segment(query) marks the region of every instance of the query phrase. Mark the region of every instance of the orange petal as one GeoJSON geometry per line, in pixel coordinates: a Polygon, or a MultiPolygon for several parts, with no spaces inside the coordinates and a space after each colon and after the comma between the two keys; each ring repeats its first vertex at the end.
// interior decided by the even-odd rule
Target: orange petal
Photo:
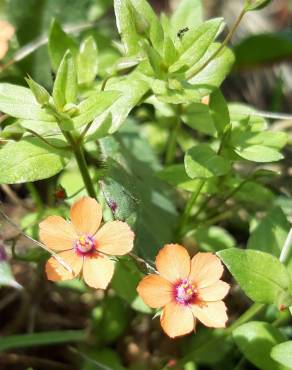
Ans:
{"type": "Polygon", "coordinates": [[[186,306],[173,302],[166,304],[163,310],[160,321],[161,321],[161,325],[163,329],[168,336],[172,338],[183,335],[187,334],[194,330],[195,326],[195,320],[190,307],[186,306]]]}
{"type": "Polygon", "coordinates": [[[59,262],[53,257],[48,260],[46,266],[46,272],[48,280],[56,281],[60,281],[69,280],[74,278],[80,273],[82,266],[83,258],[77,255],[73,249],[69,250],[58,253],[58,257],[59,257],[74,271],[69,271],[59,262]]]}
{"type": "Polygon", "coordinates": [[[120,255],[124,255],[130,252],[133,248],[134,238],[134,234],[133,232],[127,223],[119,221],[113,221],[105,224],[97,233],[95,238],[97,245],[97,249],[102,252],[107,254],[119,256],[120,255]]]}
{"type": "Polygon", "coordinates": [[[75,202],[72,206],[70,212],[70,217],[73,224],[76,230],[80,234],[87,234],[93,236],[97,231],[100,225],[102,218],[102,209],[99,203],[95,199],[88,197],[83,197],[75,202]]]}
{"type": "Polygon", "coordinates": [[[91,287],[98,289],[106,289],[108,285],[112,278],[114,271],[114,262],[102,255],[99,255],[95,257],[88,257],[84,259],[83,272],[83,277],[86,283],[91,287]]]}
{"type": "Polygon", "coordinates": [[[193,305],[191,306],[194,316],[206,326],[216,328],[221,328],[225,327],[227,322],[228,318],[226,311],[227,309],[223,301],[218,301],[216,302],[204,302],[200,305],[193,305]]]}
{"type": "Polygon", "coordinates": [[[168,244],[163,247],[158,254],[156,258],[156,265],[157,269],[162,276],[168,280],[174,283],[181,279],[187,278],[189,274],[190,270],[190,256],[185,248],[177,244],[168,244]]]}
{"type": "Polygon", "coordinates": [[[138,285],[137,290],[139,294],[147,305],[153,308],[157,308],[165,306],[168,303],[173,299],[173,287],[171,283],[165,279],[158,275],[149,275],[144,278],[138,285]]]}
{"type": "Polygon", "coordinates": [[[191,265],[191,270],[190,274],[189,279],[196,284],[198,288],[202,288],[213,284],[220,279],[224,271],[223,266],[219,258],[215,255],[211,253],[198,253],[192,258],[191,265]]]}
{"type": "Polygon", "coordinates": [[[59,216],[49,216],[43,221],[39,224],[40,231],[39,232],[39,237],[42,242],[51,249],[56,250],[67,250],[72,248],[74,241],[77,237],[76,233],[72,225],[65,220],[59,216]]]}
{"type": "Polygon", "coordinates": [[[207,287],[199,289],[199,296],[202,301],[219,301],[223,299],[228,293],[230,288],[229,284],[228,284],[221,280],[218,280],[218,281],[211,285],[207,287]]]}

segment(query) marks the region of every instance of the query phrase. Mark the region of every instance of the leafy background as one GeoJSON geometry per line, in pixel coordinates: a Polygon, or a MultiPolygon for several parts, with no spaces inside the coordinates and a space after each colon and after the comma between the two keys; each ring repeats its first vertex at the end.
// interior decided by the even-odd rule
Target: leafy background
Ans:
{"type": "MultiPolygon", "coordinates": [[[[48,255],[22,237],[14,244],[16,231],[2,220],[1,239],[9,258],[0,262],[0,309],[1,313],[0,364],[5,369],[147,369],[179,366],[184,369],[291,369],[291,318],[289,312],[278,312],[276,303],[290,305],[292,262],[288,258],[287,269],[278,260],[291,226],[292,209],[291,192],[291,122],[280,116],[270,119],[252,115],[250,106],[269,112],[289,112],[291,97],[291,1],[278,1],[259,12],[249,13],[239,27],[232,44],[235,60],[232,71],[221,87],[229,108],[219,92],[212,94],[209,108],[197,102],[189,104],[181,116],[183,124],[177,130],[178,161],[167,167],[163,166],[169,129],[175,126],[177,114],[167,103],[192,101],[199,96],[186,85],[184,92],[172,96],[158,78],[152,88],[158,100],[152,96],[143,105],[137,105],[147,92],[149,80],[138,81],[135,74],[127,80],[108,81],[109,92],[117,90],[128,97],[113,104],[111,95],[105,96],[102,108],[108,109],[114,129],[125,123],[115,135],[103,137],[108,132],[107,121],[103,116],[91,127],[86,145],[86,157],[97,188],[101,188],[100,200],[106,209],[105,219],[116,217],[130,222],[137,234],[136,252],[150,264],[163,243],[174,240],[183,206],[188,196],[202,187],[198,206],[193,207],[184,242],[192,254],[199,249],[218,253],[231,273],[225,276],[233,285],[228,304],[231,323],[255,301],[256,318],[227,332],[199,327],[196,335],[172,341],[162,334],[157,320],[152,319],[154,313],[137,297],[136,286],[143,274],[131,258],[123,258],[117,265],[115,276],[108,292],[92,292],[79,281],[54,284],[47,282],[43,274],[43,264],[48,255]],[[215,135],[227,126],[230,119],[234,129],[219,156],[215,135]],[[230,173],[230,157],[235,161],[236,171],[230,173]],[[113,215],[108,205],[117,201],[117,208],[113,215]],[[263,309],[262,303],[271,304],[263,309]]],[[[51,91],[57,68],[66,49],[77,53],[79,42],[92,35],[98,47],[98,80],[104,79],[120,57],[119,47],[111,42],[118,39],[112,1],[27,0],[24,8],[21,0],[0,1],[1,19],[7,19],[15,26],[16,32],[3,63],[9,63],[0,74],[0,81],[26,86],[24,78],[28,75],[51,91]],[[74,41],[68,41],[55,26],[53,37],[61,50],[54,51],[55,59],[51,70],[52,46],[48,45],[47,37],[53,17],[73,36],[74,41]]],[[[1,149],[0,168],[1,198],[5,212],[31,236],[37,238],[37,223],[49,214],[66,215],[70,204],[79,196],[86,193],[80,176],[70,154],[55,150],[48,153],[35,137],[19,140],[25,129],[32,128],[33,120],[38,120],[37,132],[42,134],[52,129],[51,118],[45,117],[26,90],[14,94],[18,111],[12,124],[1,123],[1,138],[14,140],[1,149]],[[31,165],[23,166],[23,153],[31,154],[44,155],[39,163],[33,162],[38,177],[29,178],[31,165]],[[61,184],[69,198],[65,201],[56,201],[55,194],[61,184]],[[16,161],[21,168],[15,171],[16,161]]],[[[243,1],[184,1],[185,6],[172,19],[173,29],[199,26],[203,18],[224,17],[228,25],[232,24],[243,1]]],[[[193,82],[206,85],[198,92],[200,97],[210,92],[210,82],[219,87],[234,59],[227,49],[224,54],[194,78],[193,82]]],[[[217,19],[211,23],[196,46],[205,55],[204,44],[213,41],[222,21],[217,19]]],[[[176,7],[180,1],[152,1],[157,12],[176,7]]],[[[186,53],[183,60],[192,66],[200,56],[186,53]]],[[[59,145],[66,145],[58,135],[50,140],[59,145]]],[[[10,95],[1,84],[0,97],[10,95]]],[[[148,50],[149,61],[155,60],[155,53],[148,50]]],[[[130,47],[136,49],[135,40],[131,40],[130,47]]],[[[6,113],[7,105],[0,108],[6,113]]]]}

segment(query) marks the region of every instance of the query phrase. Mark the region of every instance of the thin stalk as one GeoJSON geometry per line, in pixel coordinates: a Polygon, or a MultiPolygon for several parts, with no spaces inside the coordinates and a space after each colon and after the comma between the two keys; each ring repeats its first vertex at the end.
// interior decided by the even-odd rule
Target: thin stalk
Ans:
{"type": "Polygon", "coordinates": [[[185,209],[181,218],[180,223],[178,229],[178,236],[181,237],[185,226],[189,220],[191,211],[197,200],[205,183],[205,180],[200,180],[198,184],[198,186],[196,190],[190,197],[186,205],[185,209]]]}
{"type": "Polygon", "coordinates": [[[287,261],[291,254],[292,244],[292,228],[291,228],[286,239],[279,258],[280,262],[284,263],[287,261]]]}
{"type": "Polygon", "coordinates": [[[34,202],[39,210],[40,211],[44,209],[44,205],[40,195],[34,184],[30,182],[28,182],[27,184],[26,182],[26,187],[30,194],[34,202]]]}
{"type": "Polygon", "coordinates": [[[242,314],[231,326],[227,328],[225,332],[228,334],[232,334],[232,332],[240,326],[249,321],[253,318],[258,314],[263,311],[266,306],[265,304],[259,303],[254,303],[253,305],[249,307],[249,309],[242,314]]]}
{"type": "Polygon", "coordinates": [[[26,131],[30,133],[34,136],[38,138],[49,146],[55,149],[60,150],[64,150],[64,149],[66,150],[70,147],[68,146],[58,146],[53,144],[40,135],[36,132],[30,129],[26,129],[26,131]]]}
{"type": "Polygon", "coordinates": [[[239,15],[235,23],[226,37],[223,42],[220,46],[204,63],[196,70],[188,76],[187,77],[188,80],[192,78],[199,73],[208,66],[211,61],[215,58],[228,43],[232,38],[242,19],[246,13],[247,12],[246,9],[243,9],[239,15]]]}
{"type": "Polygon", "coordinates": [[[96,192],[91,178],[89,173],[87,164],[84,155],[83,147],[82,147],[81,143],[79,143],[78,139],[76,140],[70,132],[61,129],[61,126],[60,128],[61,130],[69,145],[70,145],[74,155],[81,175],[86,189],[89,196],[96,198],[96,192]]]}
{"type": "Polygon", "coordinates": [[[89,173],[87,164],[84,156],[83,149],[81,146],[77,146],[73,148],[72,148],[77,163],[84,183],[86,189],[89,196],[96,198],[96,192],[89,173]]]}
{"type": "Polygon", "coordinates": [[[181,106],[178,106],[177,113],[177,120],[174,127],[173,128],[170,133],[170,134],[166,150],[165,160],[165,164],[168,165],[172,164],[174,162],[176,149],[177,140],[177,136],[181,126],[181,120],[180,116],[181,112],[181,106]]]}

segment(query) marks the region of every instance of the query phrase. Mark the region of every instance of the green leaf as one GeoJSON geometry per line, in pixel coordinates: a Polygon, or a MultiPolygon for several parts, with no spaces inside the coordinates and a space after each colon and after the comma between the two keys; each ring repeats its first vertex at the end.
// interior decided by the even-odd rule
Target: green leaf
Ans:
{"type": "Polygon", "coordinates": [[[121,95],[121,93],[117,91],[103,91],[101,92],[95,92],[91,94],[88,98],[84,100],[77,106],[79,114],[73,118],[74,127],[77,128],[89,123],[109,108],[121,95]]]}
{"type": "MultiPolygon", "coordinates": [[[[201,85],[197,87],[200,91],[202,97],[208,95],[215,89],[219,87],[225,78],[229,73],[233,65],[235,59],[232,51],[228,48],[224,47],[222,51],[201,71],[189,79],[189,82],[194,85],[201,85]]],[[[197,71],[216,50],[220,47],[220,43],[213,43],[205,54],[200,60],[197,64],[188,71],[188,75],[191,75],[197,71]]]]}
{"type": "Polygon", "coordinates": [[[181,117],[184,123],[185,123],[190,127],[197,130],[202,133],[214,136],[216,135],[216,130],[215,126],[214,121],[209,108],[206,104],[198,103],[193,103],[186,106],[181,117]]]}
{"type": "Polygon", "coordinates": [[[78,48],[74,40],[64,32],[59,23],[54,19],[51,24],[49,35],[48,47],[52,68],[55,71],[57,71],[64,56],[67,50],[70,50],[72,55],[76,57],[78,48]]]}
{"type": "Polygon", "coordinates": [[[56,331],[44,332],[29,334],[18,335],[8,336],[3,337],[0,341],[0,351],[7,351],[5,350],[24,348],[51,345],[64,343],[77,342],[81,342],[85,341],[85,331],[81,330],[69,330],[67,331],[56,331]]]}
{"type": "Polygon", "coordinates": [[[292,341],[289,341],[275,345],[272,349],[271,354],[272,359],[274,360],[283,366],[285,366],[290,369],[292,369],[292,341]]]}
{"type": "Polygon", "coordinates": [[[217,154],[206,144],[200,144],[188,150],[185,156],[185,168],[188,175],[191,179],[198,178],[210,178],[216,176],[220,176],[224,175],[230,171],[230,163],[222,157],[217,154]]]}
{"type": "Polygon", "coordinates": [[[243,355],[254,365],[258,368],[264,370],[287,370],[271,358],[271,349],[277,344],[285,341],[285,337],[278,329],[267,323],[254,321],[242,325],[233,331],[233,337],[237,346],[243,355]]]}
{"type": "Polygon", "coordinates": [[[126,119],[131,110],[138,104],[143,96],[149,89],[148,84],[143,81],[134,73],[123,79],[117,79],[108,83],[106,91],[112,91],[119,92],[120,96],[104,113],[95,119],[88,133],[88,137],[93,140],[100,131],[100,127],[105,123],[107,128],[109,123],[108,133],[113,133],[119,129],[126,119]]]}
{"type": "Polygon", "coordinates": [[[287,291],[291,285],[290,279],[287,271],[283,264],[275,257],[267,253],[253,250],[241,250],[233,247],[232,249],[224,250],[217,253],[232,275],[249,298],[256,302],[280,305],[284,302],[289,295],[287,291]]]}
{"type": "Polygon", "coordinates": [[[182,29],[187,27],[191,29],[192,28],[196,29],[203,21],[203,11],[202,4],[201,0],[183,0],[179,2],[178,1],[178,5],[171,17],[171,25],[172,35],[175,36],[182,29]]]}
{"type": "Polygon", "coordinates": [[[243,131],[239,128],[232,131],[230,142],[231,140],[231,145],[235,147],[239,151],[253,145],[258,145],[273,148],[278,150],[283,148],[287,143],[288,137],[285,132],[279,132],[265,131],[261,132],[243,131]]]}
{"type": "Polygon", "coordinates": [[[114,7],[118,32],[120,33],[125,49],[125,54],[129,56],[139,53],[140,49],[139,45],[139,41],[141,37],[137,32],[135,25],[135,20],[132,5],[130,0],[114,0],[114,7]]]}
{"type": "Polygon", "coordinates": [[[35,98],[40,105],[42,105],[49,102],[50,96],[46,89],[37,83],[32,79],[30,78],[25,78],[26,81],[35,97],[35,98]]]}
{"type": "MultiPolygon", "coordinates": [[[[70,154],[64,150],[58,150],[51,147],[44,143],[40,139],[34,138],[25,138],[18,142],[12,142],[5,145],[0,151],[0,183],[5,184],[10,184],[30,182],[51,177],[60,172],[65,166],[70,156],[70,154]]],[[[55,145],[64,145],[64,141],[57,139],[48,139],[49,142],[55,145]]]]}
{"type": "Polygon", "coordinates": [[[93,37],[89,36],[81,43],[79,53],[77,57],[77,64],[78,84],[89,84],[94,81],[98,72],[98,51],[96,43],[93,37]]]}
{"type": "Polygon", "coordinates": [[[185,66],[189,67],[193,67],[202,57],[206,52],[209,47],[214,40],[219,31],[222,27],[223,23],[223,18],[216,18],[209,21],[205,22],[196,29],[192,31],[187,33],[182,40],[182,44],[179,50],[180,54],[181,54],[177,62],[176,62],[169,68],[169,72],[172,73],[177,71],[185,66]]]}
{"type": "Polygon", "coordinates": [[[269,4],[272,0],[245,0],[245,10],[250,11],[258,10],[263,8],[269,4]]]}
{"type": "Polygon", "coordinates": [[[234,46],[234,51],[236,58],[235,68],[253,68],[282,62],[292,57],[292,32],[288,30],[283,32],[266,33],[260,34],[254,34],[242,40],[234,46]]]}
{"type": "Polygon", "coordinates": [[[226,127],[230,125],[230,117],[228,107],[225,99],[223,95],[219,89],[216,89],[210,96],[210,100],[209,105],[211,116],[212,117],[217,130],[219,134],[223,133],[226,127]]]}
{"type": "Polygon", "coordinates": [[[6,83],[0,83],[0,111],[13,117],[20,118],[28,120],[39,120],[49,122],[55,121],[54,117],[48,114],[37,102],[31,90],[27,88],[6,83]]]}
{"type": "Polygon", "coordinates": [[[63,58],[57,73],[56,78],[53,89],[53,96],[54,102],[58,110],[62,111],[65,105],[71,103],[76,103],[77,95],[77,75],[74,61],[71,53],[68,49],[63,58]]]}
{"type": "Polygon", "coordinates": [[[277,257],[279,257],[284,244],[291,226],[290,225],[285,215],[280,207],[276,207],[269,211],[269,212],[266,216],[258,225],[251,235],[248,241],[247,248],[251,249],[258,250],[272,254],[277,257]]]}
{"type": "Polygon", "coordinates": [[[242,148],[236,148],[235,151],[239,156],[247,160],[262,163],[275,162],[280,160],[284,158],[282,154],[276,149],[267,146],[257,145],[252,145],[242,148]]]}

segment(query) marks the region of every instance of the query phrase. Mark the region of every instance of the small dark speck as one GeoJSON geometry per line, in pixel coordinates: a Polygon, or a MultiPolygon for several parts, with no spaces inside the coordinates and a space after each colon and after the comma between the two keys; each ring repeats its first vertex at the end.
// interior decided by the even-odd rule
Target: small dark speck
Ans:
{"type": "Polygon", "coordinates": [[[108,204],[114,214],[115,212],[116,211],[118,207],[117,203],[113,200],[109,200],[108,204]]]}

